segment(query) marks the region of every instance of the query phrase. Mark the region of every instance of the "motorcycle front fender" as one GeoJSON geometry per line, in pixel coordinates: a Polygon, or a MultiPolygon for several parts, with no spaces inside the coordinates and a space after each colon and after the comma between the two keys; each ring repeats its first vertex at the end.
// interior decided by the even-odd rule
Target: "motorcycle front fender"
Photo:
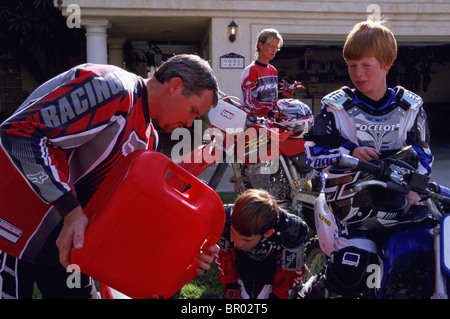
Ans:
{"type": "Polygon", "coordinates": [[[440,245],[441,251],[441,259],[442,267],[449,276],[450,276],[450,215],[447,215],[442,219],[441,224],[441,235],[440,239],[441,241],[440,245]]]}
{"type": "Polygon", "coordinates": [[[322,192],[317,198],[314,205],[315,219],[316,230],[318,235],[320,247],[323,252],[328,256],[334,251],[336,250],[334,246],[335,239],[338,234],[338,227],[335,218],[333,214],[326,203],[325,194],[322,192]]]}

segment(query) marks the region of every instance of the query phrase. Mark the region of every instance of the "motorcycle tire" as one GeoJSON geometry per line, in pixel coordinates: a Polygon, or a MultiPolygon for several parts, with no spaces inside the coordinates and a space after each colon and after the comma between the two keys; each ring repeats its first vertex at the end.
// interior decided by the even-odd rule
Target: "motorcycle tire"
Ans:
{"type": "Polygon", "coordinates": [[[310,278],[318,274],[328,260],[328,256],[326,256],[320,248],[319,239],[317,235],[308,240],[305,246],[305,262],[306,272],[302,278],[302,282],[306,282],[310,278]]]}

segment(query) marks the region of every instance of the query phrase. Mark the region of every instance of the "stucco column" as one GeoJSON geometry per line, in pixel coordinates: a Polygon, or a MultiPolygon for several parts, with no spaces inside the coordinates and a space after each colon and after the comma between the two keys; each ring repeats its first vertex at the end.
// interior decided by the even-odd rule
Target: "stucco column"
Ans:
{"type": "Polygon", "coordinates": [[[82,24],[86,30],[86,38],[87,58],[87,62],[91,63],[108,64],[107,39],[107,34],[106,30],[110,27],[109,21],[104,19],[100,19],[96,20],[82,20],[82,24]]]}
{"type": "Polygon", "coordinates": [[[125,42],[125,38],[108,38],[107,42],[108,44],[108,51],[109,59],[108,63],[122,68],[124,67],[123,62],[123,46],[125,42]]]}

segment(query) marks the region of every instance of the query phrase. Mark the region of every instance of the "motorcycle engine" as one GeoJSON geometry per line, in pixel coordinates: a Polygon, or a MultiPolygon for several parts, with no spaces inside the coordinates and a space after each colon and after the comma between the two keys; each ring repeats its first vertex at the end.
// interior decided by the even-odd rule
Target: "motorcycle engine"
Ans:
{"type": "Polygon", "coordinates": [[[265,168],[270,164],[264,163],[254,163],[250,164],[246,164],[245,173],[251,185],[251,188],[259,189],[263,189],[267,191],[277,199],[280,200],[284,200],[289,198],[290,192],[289,185],[284,176],[283,172],[284,171],[280,169],[274,174],[263,173],[268,170],[265,168]]]}

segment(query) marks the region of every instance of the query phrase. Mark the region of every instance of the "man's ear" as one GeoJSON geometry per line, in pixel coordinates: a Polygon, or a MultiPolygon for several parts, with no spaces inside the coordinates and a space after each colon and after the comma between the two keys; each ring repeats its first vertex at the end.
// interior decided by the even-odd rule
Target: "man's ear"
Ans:
{"type": "Polygon", "coordinates": [[[173,94],[174,93],[175,93],[183,88],[183,84],[182,79],[178,77],[175,77],[168,80],[169,84],[169,93],[173,94]]]}
{"type": "Polygon", "coordinates": [[[263,236],[263,237],[267,238],[273,235],[275,231],[274,229],[271,229],[267,231],[263,236]]]}

